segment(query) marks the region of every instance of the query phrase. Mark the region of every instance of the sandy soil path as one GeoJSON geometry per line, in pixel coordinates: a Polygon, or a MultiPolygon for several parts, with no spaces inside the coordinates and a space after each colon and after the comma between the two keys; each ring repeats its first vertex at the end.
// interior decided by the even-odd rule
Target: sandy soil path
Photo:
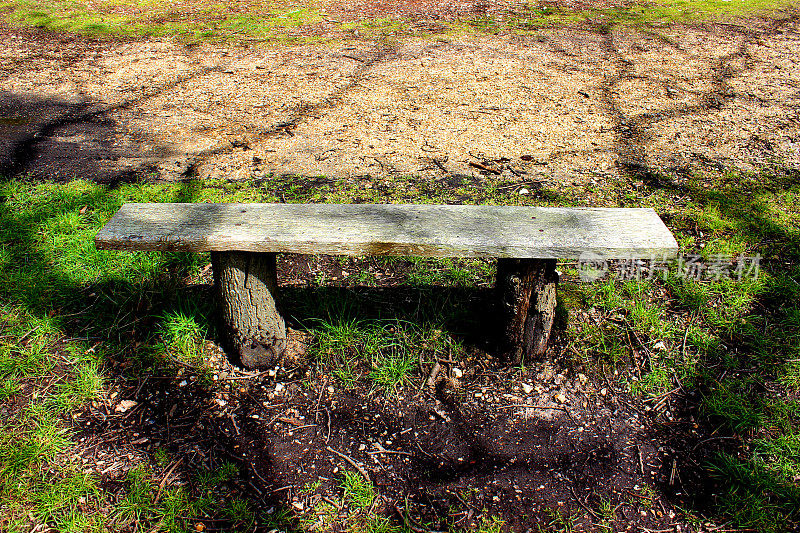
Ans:
{"type": "Polygon", "coordinates": [[[773,160],[795,169],[800,165],[800,24],[795,18],[700,26],[665,26],[644,31],[624,29],[606,33],[566,29],[545,31],[535,36],[465,36],[401,40],[396,42],[356,40],[331,46],[247,47],[189,46],[158,40],[96,42],[84,38],[3,27],[0,52],[0,172],[61,180],[76,178],[109,181],[141,176],[175,180],[190,176],[238,179],[258,178],[272,173],[343,178],[368,175],[387,182],[409,175],[434,178],[488,174],[514,180],[591,185],[596,179],[617,180],[632,168],[680,168],[699,163],[753,169],[773,160]]]}

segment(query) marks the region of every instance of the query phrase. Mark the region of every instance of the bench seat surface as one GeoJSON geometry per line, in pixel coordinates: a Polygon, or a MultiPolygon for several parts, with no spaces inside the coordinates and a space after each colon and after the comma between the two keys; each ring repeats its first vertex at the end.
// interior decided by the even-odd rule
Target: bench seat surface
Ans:
{"type": "Polygon", "coordinates": [[[592,253],[609,259],[624,258],[674,257],[678,248],[676,241],[654,210],[647,208],[562,208],[456,205],[286,204],[164,204],[144,204],[130,203],[123,206],[95,237],[96,247],[104,249],[179,251],[239,251],[345,255],[410,255],[438,257],[476,257],[566,259],[592,253]]]}

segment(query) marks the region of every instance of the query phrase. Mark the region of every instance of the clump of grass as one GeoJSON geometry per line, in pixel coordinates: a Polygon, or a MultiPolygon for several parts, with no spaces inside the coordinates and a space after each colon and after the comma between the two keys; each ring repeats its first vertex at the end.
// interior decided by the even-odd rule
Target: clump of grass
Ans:
{"type": "Polygon", "coordinates": [[[199,41],[225,41],[245,36],[266,41],[285,41],[291,39],[291,30],[300,26],[317,24],[323,20],[319,10],[310,4],[306,7],[283,10],[272,4],[254,3],[248,13],[220,5],[195,8],[190,18],[185,16],[186,7],[163,3],[133,0],[105,5],[90,5],[85,3],[60,0],[8,0],[2,5],[8,13],[6,17],[10,22],[60,31],[67,31],[98,37],[117,35],[130,36],[173,36],[190,42],[199,41]],[[127,13],[120,13],[117,9],[120,5],[131,8],[127,13]]]}
{"type": "Polygon", "coordinates": [[[413,371],[417,368],[418,362],[410,355],[401,353],[396,355],[380,356],[376,357],[373,363],[374,367],[370,375],[370,379],[379,387],[385,390],[397,392],[397,389],[409,383],[413,371]]]}
{"type": "Polygon", "coordinates": [[[491,286],[494,280],[495,266],[493,261],[481,259],[459,259],[447,258],[439,259],[413,258],[407,259],[413,263],[413,267],[407,275],[407,283],[414,285],[430,285],[460,287],[471,287],[477,285],[491,286]]]}
{"type": "Polygon", "coordinates": [[[420,358],[428,360],[437,357],[458,357],[462,349],[458,342],[438,328],[417,326],[411,322],[398,320],[351,320],[338,318],[333,321],[320,320],[312,330],[317,340],[312,353],[332,367],[332,374],[349,387],[366,377],[371,384],[388,393],[392,393],[409,384],[418,371],[420,358]]]}
{"type": "Polygon", "coordinates": [[[67,379],[57,385],[53,393],[48,400],[60,412],[71,411],[91,400],[96,398],[103,387],[104,379],[98,362],[90,360],[79,361],[74,371],[69,374],[67,379]]]}
{"type": "Polygon", "coordinates": [[[340,486],[344,491],[344,499],[351,505],[359,509],[365,510],[370,508],[375,500],[376,494],[374,486],[366,480],[359,473],[348,471],[344,471],[342,480],[340,486]]]}
{"type": "Polygon", "coordinates": [[[800,499],[800,491],[795,483],[787,483],[784,479],[776,478],[772,472],[764,468],[757,462],[743,460],[728,454],[720,454],[712,464],[713,474],[728,486],[728,490],[723,491],[719,499],[720,508],[738,524],[743,528],[751,528],[770,533],[777,533],[790,530],[794,524],[800,499]]]}
{"type": "Polygon", "coordinates": [[[539,525],[539,530],[543,533],[546,531],[553,531],[561,533],[572,533],[575,529],[576,518],[564,512],[560,509],[547,509],[550,520],[546,526],[539,525]]]}
{"type": "MultiPolygon", "coordinates": [[[[527,31],[563,25],[589,24],[602,30],[607,31],[616,26],[625,25],[634,26],[658,24],[695,22],[753,16],[757,14],[768,16],[781,10],[796,7],[796,3],[791,0],[743,0],[737,3],[725,0],[657,0],[650,2],[632,2],[625,6],[606,8],[583,8],[573,9],[563,6],[542,6],[537,3],[529,3],[504,23],[511,27],[527,31]]],[[[478,28],[487,29],[493,26],[486,24],[485,19],[477,19],[471,23],[478,28]]]]}
{"type": "Polygon", "coordinates": [[[159,487],[148,467],[141,465],[130,470],[126,477],[125,496],[115,505],[111,520],[115,528],[120,529],[136,524],[149,524],[170,531],[185,531],[195,516],[199,519],[210,514],[226,517],[235,528],[243,527],[248,528],[254,523],[256,514],[247,502],[239,498],[231,498],[228,493],[227,485],[238,473],[236,466],[230,463],[222,463],[218,468],[211,470],[203,470],[195,473],[195,490],[191,493],[183,487],[159,487]]]}
{"type": "Polygon", "coordinates": [[[190,303],[184,305],[182,309],[175,309],[164,312],[160,317],[159,335],[163,339],[165,350],[173,357],[182,362],[193,365],[202,366],[204,353],[203,344],[208,335],[209,316],[201,311],[197,306],[190,303]]]}
{"type": "Polygon", "coordinates": [[[484,516],[482,519],[478,529],[478,533],[500,533],[503,529],[506,522],[500,518],[492,515],[493,516],[484,516]]]}

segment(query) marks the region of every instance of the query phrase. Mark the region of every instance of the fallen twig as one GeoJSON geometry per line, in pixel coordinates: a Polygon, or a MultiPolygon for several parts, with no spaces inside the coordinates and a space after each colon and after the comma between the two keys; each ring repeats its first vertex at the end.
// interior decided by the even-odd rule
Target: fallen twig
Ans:
{"type": "Polygon", "coordinates": [[[440,362],[436,361],[432,369],[426,382],[426,385],[429,390],[433,392],[436,379],[441,369],[440,362]]]}
{"type": "Polygon", "coordinates": [[[40,328],[39,324],[24,334],[17,342],[17,344],[22,344],[29,336],[40,328]]]}
{"type": "Polygon", "coordinates": [[[330,412],[326,406],[325,410],[327,419],[326,430],[327,428],[326,439],[326,445],[330,440],[331,430],[331,426],[332,420],[330,412]]]}
{"type": "Polygon", "coordinates": [[[491,167],[484,165],[480,163],[470,161],[469,164],[472,167],[487,171],[496,175],[502,174],[501,173],[501,171],[491,167]]]}
{"type": "Polygon", "coordinates": [[[640,445],[636,445],[638,456],[640,471],[640,472],[643,476],[645,474],[644,467],[643,457],[640,445]]]}
{"type": "Polygon", "coordinates": [[[229,413],[228,412],[228,417],[230,420],[236,432],[236,435],[240,435],[240,431],[238,426],[235,421],[234,416],[233,414],[229,413]]]}
{"type": "Polygon", "coordinates": [[[264,371],[255,373],[243,373],[236,371],[240,375],[232,376],[228,376],[223,379],[230,380],[244,380],[249,379],[256,378],[268,373],[268,371],[264,371]]]}
{"type": "Polygon", "coordinates": [[[370,455],[394,454],[410,456],[413,456],[413,454],[409,452],[398,450],[388,450],[384,449],[382,450],[372,451],[366,452],[370,455]]]}
{"type": "Polygon", "coordinates": [[[177,467],[183,462],[183,457],[181,457],[170,467],[163,477],[159,484],[157,494],[154,500],[154,505],[158,503],[163,489],[167,482],[169,478],[177,467]]]}
{"type": "Polygon", "coordinates": [[[298,426],[289,430],[290,431],[295,431],[312,427],[316,427],[318,425],[316,424],[305,424],[307,425],[298,426]]]}
{"type": "Polygon", "coordinates": [[[372,451],[366,452],[370,455],[391,454],[405,455],[409,456],[413,456],[413,453],[397,450],[388,450],[384,448],[377,442],[375,444],[378,449],[377,451],[372,451]]]}
{"type": "Polygon", "coordinates": [[[497,409],[522,408],[536,409],[545,410],[555,410],[565,412],[573,421],[577,422],[567,408],[556,406],[545,406],[525,404],[511,404],[497,407],[497,409]]]}
{"type": "Polygon", "coordinates": [[[598,520],[599,516],[587,505],[581,500],[576,493],[574,488],[570,487],[573,496],[577,503],[583,508],[593,517],[598,520]]]}
{"type": "Polygon", "coordinates": [[[340,504],[334,500],[330,498],[323,496],[322,495],[321,500],[326,502],[327,503],[328,503],[338,510],[341,511],[342,508],[340,504]]]}
{"type": "Polygon", "coordinates": [[[717,436],[704,439],[695,444],[691,451],[695,451],[698,447],[705,443],[717,440],[737,440],[740,438],[736,436],[717,436]]]}
{"type": "Polygon", "coordinates": [[[334,453],[342,458],[352,465],[355,469],[356,468],[368,483],[371,483],[371,480],[367,471],[360,465],[354,460],[348,456],[336,450],[329,446],[325,446],[327,450],[334,453]]]}

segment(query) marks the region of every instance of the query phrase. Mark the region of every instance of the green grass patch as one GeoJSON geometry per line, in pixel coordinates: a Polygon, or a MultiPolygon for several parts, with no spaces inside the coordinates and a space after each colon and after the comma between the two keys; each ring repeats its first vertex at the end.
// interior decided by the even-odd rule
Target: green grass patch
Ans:
{"type": "Polygon", "coordinates": [[[248,5],[246,13],[236,6],[209,3],[179,4],[137,0],[92,4],[69,0],[7,0],[0,5],[9,22],[57,31],[67,31],[98,37],[117,35],[125,37],[150,37],[171,36],[187,41],[227,41],[245,38],[283,42],[292,39],[291,30],[304,25],[320,23],[323,19],[313,2],[302,8],[286,8],[279,3],[265,2],[248,5]]]}
{"type": "Polygon", "coordinates": [[[338,317],[330,320],[320,320],[309,328],[316,338],[316,344],[312,349],[312,355],[332,367],[334,376],[346,386],[351,387],[360,382],[368,383],[388,393],[394,393],[418,376],[419,360],[429,361],[439,357],[459,357],[463,349],[453,338],[434,327],[419,327],[410,322],[395,320],[357,320],[338,317]]]}
{"type": "MultiPolygon", "coordinates": [[[[367,191],[357,181],[269,177],[253,182],[191,182],[180,184],[124,184],[111,188],[81,181],[62,184],[7,181],[0,183],[0,397],[11,413],[0,431],[0,492],[9,531],[25,529],[29,515],[63,530],[123,529],[138,521],[150,528],[180,531],[209,516],[234,529],[251,530],[261,523],[292,524],[291,516],[266,515],[249,500],[225,497],[224,487],[241,479],[234,466],[218,463],[208,470],[191,471],[189,485],[164,487],[157,499],[159,481],[172,461],[166,442],[154,451],[151,462],[129,472],[113,502],[96,475],[87,474],[67,456],[75,444],[66,420],[80,407],[104,394],[112,366],[122,371],[118,378],[176,374],[176,368],[201,367],[209,341],[216,341],[210,295],[195,283],[209,257],[202,254],[97,251],[91,238],[124,201],[313,201],[448,202],[465,193],[473,203],[582,205],[577,191],[550,191],[524,199],[491,185],[448,189],[446,184],[403,178],[416,192],[401,187],[367,191]]],[[[706,266],[731,253],[760,258],[758,271],[738,271],[735,256],[722,276],[687,276],[672,265],[669,274],[648,279],[608,279],[589,284],[565,282],[560,290],[563,318],[557,340],[566,355],[600,371],[615,370],[643,401],[679,388],[694,391],[699,399],[698,418],[741,447],[718,454],[708,466],[722,482],[714,518],[740,528],[775,531],[799,521],[796,480],[800,472],[800,417],[796,397],[800,384],[800,184],[796,171],[776,167],[753,173],[732,171],[684,176],[659,175],[659,186],[643,192],[623,183],[613,185],[604,205],[652,206],[669,222],[686,254],[696,254],[706,266]]],[[[459,333],[476,327],[464,319],[466,299],[493,284],[493,262],[383,258],[369,265],[405,267],[416,299],[398,305],[365,288],[317,286],[287,291],[291,305],[314,338],[311,360],[348,387],[362,386],[390,394],[419,385],[427,376],[418,365],[438,359],[465,360],[466,352],[459,333]]],[[[376,497],[357,475],[343,490],[341,503],[354,508],[346,527],[354,531],[392,531],[395,527],[389,520],[369,510],[376,497]]],[[[337,524],[336,507],[324,501],[316,505],[313,523],[337,524]]],[[[569,516],[554,515],[550,529],[568,530],[573,524],[569,516]]],[[[577,270],[565,265],[565,272],[574,280],[577,270]]]]}
{"type": "MultiPolygon", "coordinates": [[[[717,430],[743,440],[747,454],[720,453],[710,465],[724,482],[718,508],[739,527],[768,531],[784,531],[798,520],[796,488],[799,426],[796,400],[787,400],[798,388],[798,310],[800,306],[800,285],[797,278],[800,261],[800,205],[796,201],[800,183],[796,172],[774,167],[754,173],[735,172],[697,173],[678,184],[670,174],[658,175],[659,186],[639,205],[651,205],[668,218],[686,257],[696,255],[697,266],[671,265],[667,277],[648,281],[607,280],[562,291],[573,303],[590,311],[587,319],[570,319],[568,337],[583,363],[608,364],[628,369],[632,392],[648,397],[658,397],[679,386],[701,392],[701,411],[717,430]],[[776,381],[786,388],[777,394],[770,384],[776,381]]],[[[616,196],[622,205],[632,205],[637,192],[622,186],[616,196]]]]}
{"type": "MultiPolygon", "coordinates": [[[[340,39],[356,33],[361,37],[384,38],[406,35],[420,35],[412,21],[377,17],[337,24],[335,31],[326,35],[319,32],[296,32],[306,27],[313,27],[326,19],[325,5],[312,0],[288,5],[270,1],[252,2],[245,5],[207,2],[193,3],[170,3],[148,0],[123,0],[94,3],[72,0],[5,0],[0,5],[7,21],[17,24],[78,33],[98,37],[117,35],[125,37],[171,37],[192,42],[200,41],[223,42],[247,40],[282,43],[291,42],[316,42],[340,39]]],[[[493,33],[504,32],[528,32],[565,25],[588,25],[605,30],[620,25],[639,25],[711,21],[736,17],[768,16],[786,9],[795,9],[799,3],[795,0],[646,0],[632,3],[628,6],[607,9],[562,7],[529,3],[508,12],[450,22],[437,20],[442,32],[453,34],[467,32],[493,33]]]]}
{"type": "Polygon", "coordinates": [[[344,499],[351,505],[363,510],[369,509],[372,505],[377,494],[373,485],[367,481],[358,473],[350,471],[345,471],[341,483],[341,487],[344,491],[344,499]]]}
{"type": "MultiPolygon", "coordinates": [[[[607,30],[619,25],[642,25],[676,23],[688,23],[728,19],[739,17],[769,16],[782,10],[796,8],[798,4],[795,0],[743,0],[739,1],[717,0],[649,0],[630,3],[626,6],[599,9],[593,8],[574,9],[566,6],[550,5],[543,6],[537,3],[529,3],[504,22],[510,27],[523,30],[533,30],[566,25],[587,24],[607,30]]],[[[482,18],[471,21],[472,25],[483,30],[496,29],[497,22],[482,18]]]]}

